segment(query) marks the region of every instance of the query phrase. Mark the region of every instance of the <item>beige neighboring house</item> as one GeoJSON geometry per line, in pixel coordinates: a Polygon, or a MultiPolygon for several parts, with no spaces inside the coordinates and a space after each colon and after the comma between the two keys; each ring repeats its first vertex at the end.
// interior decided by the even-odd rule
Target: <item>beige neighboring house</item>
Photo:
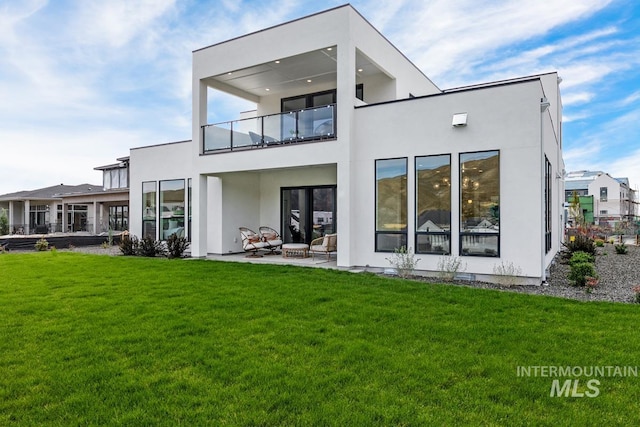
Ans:
{"type": "Polygon", "coordinates": [[[21,235],[83,232],[96,235],[110,230],[119,231],[127,230],[129,222],[129,195],[128,180],[129,158],[118,158],[118,163],[94,168],[103,171],[103,185],[84,184],[70,185],[61,184],[34,190],[22,191],[0,195],[0,210],[5,209],[8,218],[10,235],[21,235]]]}

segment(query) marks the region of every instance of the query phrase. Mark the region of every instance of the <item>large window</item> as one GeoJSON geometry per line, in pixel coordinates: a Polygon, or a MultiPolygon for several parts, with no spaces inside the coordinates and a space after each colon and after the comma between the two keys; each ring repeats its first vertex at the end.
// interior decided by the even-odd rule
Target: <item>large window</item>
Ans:
{"type": "Polygon", "coordinates": [[[500,172],[499,151],[460,153],[460,255],[499,257],[500,249],[500,172]]]}
{"type": "Polygon", "coordinates": [[[123,231],[128,229],[128,205],[118,205],[116,206],[109,206],[109,229],[117,231],[123,231]]]}
{"type": "Polygon", "coordinates": [[[600,187],[600,201],[603,202],[607,202],[608,200],[608,188],[606,187],[600,187]]]}
{"type": "Polygon", "coordinates": [[[124,168],[109,169],[103,171],[103,187],[105,190],[123,188],[128,188],[128,168],[124,167],[124,168]]]}
{"type": "Polygon", "coordinates": [[[426,254],[450,254],[451,206],[451,159],[450,155],[416,157],[415,161],[416,185],[416,221],[415,252],[426,254]]]}
{"type": "Polygon", "coordinates": [[[185,179],[178,179],[176,180],[160,181],[160,199],[161,221],[161,228],[160,239],[165,240],[175,233],[179,237],[185,237],[185,179]]]}
{"type": "Polygon", "coordinates": [[[188,178],[188,208],[187,231],[187,237],[189,241],[190,242],[191,242],[192,236],[192,178],[188,178]]]}
{"type": "Polygon", "coordinates": [[[376,160],[375,164],[376,182],[376,232],[375,251],[380,252],[391,252],[398,248],[407,246],[407,158],[376,160]]]}
{"type": "Polygon", "coordinates": [[[545,223],[545,253],[547,253],[551,250],[552,242],[552,218],[551,214],[552,210],[552,200],[551,196],[552,188],[552,168],[551,164],[545,155],[545,223]]]}
{"type": "Polygon", "coordinates": [[[142,186],[143,196],[143,213],[142,211],[143,219],[143,226],[142,237],[147,238],[156,239],[156,217],[157,213],[156,208],[156,182],[143,182],[142,186]]]}

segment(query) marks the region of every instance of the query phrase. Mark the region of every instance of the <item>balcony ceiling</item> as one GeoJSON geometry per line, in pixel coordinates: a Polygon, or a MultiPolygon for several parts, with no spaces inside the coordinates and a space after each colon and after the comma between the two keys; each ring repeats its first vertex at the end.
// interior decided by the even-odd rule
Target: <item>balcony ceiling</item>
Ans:
{"type": "MultiPolygon", "coordinates": [[[[279,59],[266,63],[238,70],[235,70],[209,78],[207,82],[211,87],[225,91],[230,91],[237,95],[248,94],[250,98],[276,94],[283,92],[303,92],[311,86],[331,84],[335,86],[336,78],[337,51],[336,46],[286,58],[279,59]]],[[[356,56],[356,69],[357,79],[383,73],[380,69],[366,57],[358,52],[356,56]]]]}

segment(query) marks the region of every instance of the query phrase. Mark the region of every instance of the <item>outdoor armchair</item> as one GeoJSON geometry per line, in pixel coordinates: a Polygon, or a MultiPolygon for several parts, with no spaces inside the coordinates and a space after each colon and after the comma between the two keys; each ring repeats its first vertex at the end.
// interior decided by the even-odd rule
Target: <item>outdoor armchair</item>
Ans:
{"type": "Polygon", "coordinates": [[[337,234],[328,234],[322,237],[315,239],[311,242],[309,252],[311,252],[314,258],[316,253],[321,254],[326,254],[329,261],[331,253],[337,251],[337,234]]]}
{"type": "Polygon", "coordinates": [[[242,246],[245,251],[250,253],[249,257],[261,257],[257,253],[260,249],[264,249],[268,247],[266,243],[262,241],[262,237],[256,233],[252,230],[245,227],[239,227],[240,232],[242,240],[242,246]]]}
{"type": "Polygon", "coordinates": [[[283,242],[282,238],[276,230],[270,227],[266,226],[260,226],[259,230],[263,243],[266,243],[265,249],[271,251],[267,254],[276,254],[276,249],[282,246],[283,242]]]}

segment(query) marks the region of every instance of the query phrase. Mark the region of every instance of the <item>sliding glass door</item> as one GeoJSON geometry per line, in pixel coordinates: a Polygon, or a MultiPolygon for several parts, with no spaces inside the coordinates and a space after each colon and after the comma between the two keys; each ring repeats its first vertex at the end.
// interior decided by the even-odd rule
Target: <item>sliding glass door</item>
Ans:
{"type": "Polygon", "coordinates": [[[310,243],[313,239],[336,232],[336,186],[315,186],[309,187],[281,188],[281,216],[282,220],[281,229],[284,243],[310,243]]]}

